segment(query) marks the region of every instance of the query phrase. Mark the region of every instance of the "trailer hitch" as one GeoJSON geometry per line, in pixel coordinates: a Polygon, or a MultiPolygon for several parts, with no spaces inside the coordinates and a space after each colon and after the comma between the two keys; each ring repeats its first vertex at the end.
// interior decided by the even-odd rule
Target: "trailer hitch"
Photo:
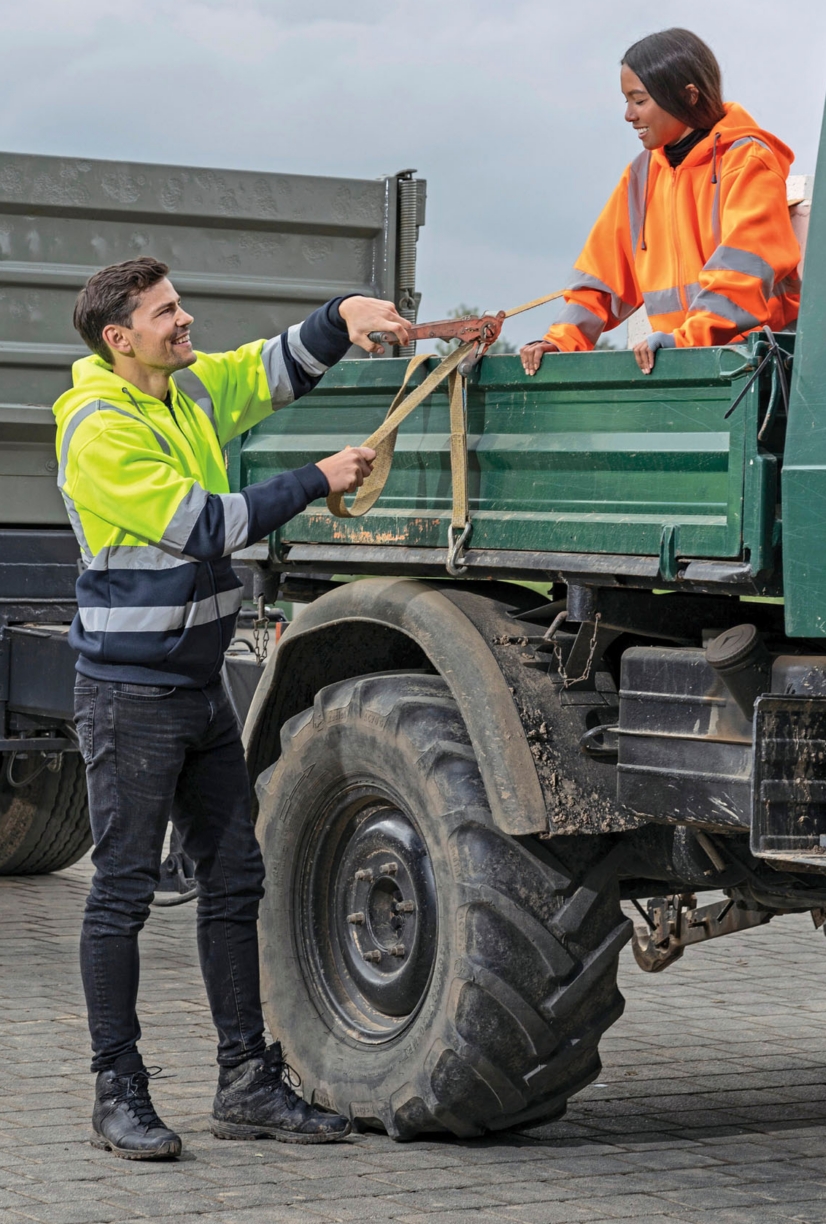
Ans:
{"type": "Polygon", "coordinates": [[[646,972],[660,972],[682,957],[685,947],[768,923],[775,914],[772,910],[761,908],[751,909],[742,901],[731,898],[702,907],[697,907],[695,894],[687,893],[651,898],[644,909],[637,901],[632,902],[644,919],[644,924],[635,924],[632,940],[632,950],[638,965],[646,972]]]}

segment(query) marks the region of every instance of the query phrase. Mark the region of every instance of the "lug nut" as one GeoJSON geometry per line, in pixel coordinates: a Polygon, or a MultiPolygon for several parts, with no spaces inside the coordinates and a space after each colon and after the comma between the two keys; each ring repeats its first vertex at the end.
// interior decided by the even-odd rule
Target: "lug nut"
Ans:
{"type": "Polygon", "coordinates": [[[391,955],[395,957],[404,957],[406,954],[406,950],[403,944],[398,944],[391,947],[390,950],[391,955]]]}
{"type": "Polygon", "coordinates": [[[368,962],[377,963],[381,961],[382,955],[379,950],[371,950],[363,953],[363,959],[368,962]]]}
{"type": "Polygon", "coordinates": [[[380,867],[380,872],[386,875],[395,876],[398,871],[398,864],[393,861],[386,863],[380,867]]]}
{"type": "Polygon", "coordinates": [[[365,914],[362,912],[355,912],[348,915],[347,918],[347,922],[355,925],[364,924],[365,920],[365,914]]]}
{"type": "Polygon", "coordinates": [[[373,872],[369,869],[361,869],[356,871],[355,876],[355,880],[358,881],[372,882],[373,878],[373,872]]]}
{"type": "Polygon", "coordinates": [[[397,913],[413,913],[415,910],[415,903],[412,901],[403,901],[399,902],[395,902],[393,907],[397,913]]]}

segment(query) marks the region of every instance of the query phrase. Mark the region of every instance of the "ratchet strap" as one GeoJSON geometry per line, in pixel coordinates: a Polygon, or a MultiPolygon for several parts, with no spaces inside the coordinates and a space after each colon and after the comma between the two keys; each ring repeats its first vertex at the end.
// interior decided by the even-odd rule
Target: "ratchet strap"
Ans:
{"type": "MultiPolygon", "coordinates": [[[[452,485],[451,533],[466,530],[469,518],[467,484],[467,443],[463,380],[457,368],[465,357],[476,347],[475,342],[468,342],[451,351],[425,379],[405,397],[405,392],[412,375],[430,358],[430,354],[420,354],[413,357],[408,364],[401,387],[394,398],[382,423],[361,445],[376,450],[376,455],[371,472],[359,489],[352,504],[348,507],[341,493],[330,493],[326,504],[333,515],[340,518],[357,518],[367,513],[380,497],[392,467],[398,427],[407,416],[447,379],[450,410],[450,450],[452,485]]],[[[565,290],[560,290],[505,312],[508,318],[560,297],[565,290]]]]}

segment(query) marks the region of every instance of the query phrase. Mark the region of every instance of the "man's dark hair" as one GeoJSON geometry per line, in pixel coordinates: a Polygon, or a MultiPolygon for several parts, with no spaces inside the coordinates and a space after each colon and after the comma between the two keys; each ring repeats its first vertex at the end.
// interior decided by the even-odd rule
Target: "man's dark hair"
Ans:
{"type": "Polygon", "coordinates": [[[167,265],[149,255],[105,267],[90,277],[76,300],[73,316],[73,324],[89,348],[110,364],[113,356],[102,338],[103,329],[110,323],[130,328],[134,309],[141,294],[165,277],[170,272],[167,265]]]}
{"type": "Polygon", "coordinates": [[[649,94],[661,108],[692,129],[711,129],[725,114],[722,96],[722,82],[719,64],[711,49],[695,34],[683,28],[672,28],[648,36],[632,44],[621,61],[639,77],[649,94]],[[700,95],[693,106],[686,94],[686,86],[694,84],[700,95]]]}

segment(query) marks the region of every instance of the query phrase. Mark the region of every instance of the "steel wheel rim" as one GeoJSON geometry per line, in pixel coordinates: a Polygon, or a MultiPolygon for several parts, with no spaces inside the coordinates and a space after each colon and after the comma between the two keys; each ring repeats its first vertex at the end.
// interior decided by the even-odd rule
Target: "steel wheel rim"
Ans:
{"type": "Polygon", "coordinates": [[[409,1026],[425,1000],[433,970],[438,932],[437,894],[430,856],[418,826],[400,798],[372,781],[352,785],[327,798],[301,849],[293,918],[299,953],[320,1014],[331,1027],[341,1027],[358,1043],[377,1044],[392,1041],[409,1026]]]}

